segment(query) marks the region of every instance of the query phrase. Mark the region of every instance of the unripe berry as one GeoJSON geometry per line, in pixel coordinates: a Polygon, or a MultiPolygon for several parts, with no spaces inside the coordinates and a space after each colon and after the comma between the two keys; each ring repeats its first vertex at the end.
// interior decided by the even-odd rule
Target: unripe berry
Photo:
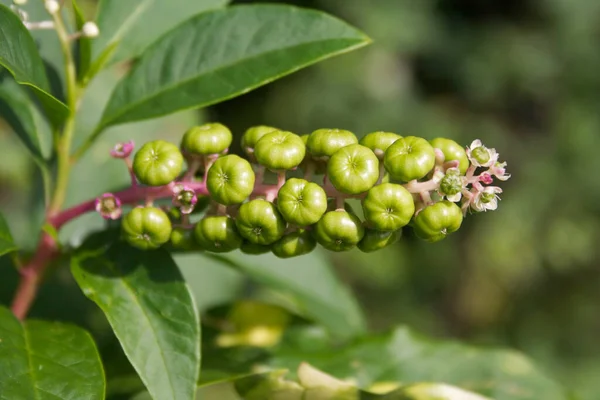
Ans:
{"type": "Polygon", "coordinates": [[[246,131],[243,135],[241,141],[241,145],[243,149],[248,155],[249,157],[253,157],[254,149],[256,144],[262,137],[268,133],[278,130],[278,129],[273,127],[261,125],[259,126],[255,126],[248,129],[246,131]]]}
{"type": "Polygon", "coordinates": [[[145,250],[154,249],[169,241],[172,229],[171,223],[165,212],[160,209],[153,207],[137,207],[130,211],[122,220],[122,233],[124,238],[131,246],[145,250]]]}
{"type": "Polygon", "coordinates": [[[412,194],[402,186],[398,184],[389,183],[385,183],[376,186],[369,190],[362,202],[364,216],[370,227],[383,231],[394,231],[399,229],[408,224],[413,216],[415,209],[412,194]]]}
{"type": "Polygon", "coordinates": [[[384,158],[384,164],[386,169],[390,174],[392,178],[407,182],[416,179],[424,178],[433,168],[435,164],[435,153],[433,147],[424,139],[412,136],[408,136],[397,140],[386,150],[384,158]]]}
{"type": "Polygon", "coordinates": [[[469,166],[469,162],[464,148],[454,141],[450,139],[444,138],[436,138],[430,141],[430,143],[434,148],[440,149],[443,153],[446,161],[458,161],[459,165],[458,167],[461,174],[465,174],[469,166]]]}
{"type": "Polygon", "coordinates": [[[293,232],[285,235],[279,240],[272,245],[272,251],[274,255],[280,258],[289,258],[311,253],[315,248],[317,243],[310,233],[310,232],[303,230],[293,232]]]}
{"type": "Polygon", "coordinates": [[[315,226],[314,234],[317,242],[327,249],[336,252],[349,250],[355,247],[364,236],[364,229],[359,218],[355,215],[342,210],[334,210],[326,213],[315,226]]]}
{"type": "Polygon", "coordinates": [[[419,212],[415,218],[413,227],[417,236],[430,242],[435,242],[443,239],[449,234],[459,229],[462,223],[463,215],[460,207],[453,203],[448,201],[442,201],[428,206],[419,212]]]}
{"type": "Polygon", "coordinates": [[[380,250],[396,242],[399,236],[399,231],[382,231],[371,229],[366,229],[362,240],[358,243],[357,247],[363,252],[368,253],[380,250]]]}
{"type": "Polygon", "coordinates": [[[281,187],[278,193],[277,202],[278,209],[285,220],[292,224],[300,226],[306,226],[311,225],[319,221],[327,209],[327,196],[323,188],[316,184],[303,179],[291,178],[281,187]]]}
{"type": "Polygon", "coordinates": [[[254,155],[260,164],[274,171],[281,170],[287,170],[295,168],[301,163],[304,158],[306,150],[305,145],[300,137],[290,132],[277,130],[266,134],[256,143],[254,150],[254,155]]]}
{"type": "Polygon", "coordinates": [[[306,145],[309,152],[316,158],[332,156],[337,150],[348,145],[358,143],[358,140],[352,132],[346,130],[334,129],[319,129],[310,134],[306,145]]]}
{"type": "Polygon", "coordinates": [[[196,240],[200,246],[208,251],[220,253],[232,251],[240,247],[242,243],[242,239],[237,230],[233,219],[226,216],[207,216],[197,223],[194,229],[194,233],[196,240]]]}
{"type": "Polygon", "coordinates": [[[360,194],[370,189],[377,182],[379,175],[379,162],[373,151],[366,147],[358,144],[352,144],[344,147],[335,152],[331,157],[328,163],[328,176],[333,185],[341,192],[348,194],[360,194]]]}
{"type": "Polygon", "coordinates": [[[252,243],[266,245],[272,244],[283,236],[286,226],[285,222],[277,209],[271,202],[261,199],[256,199],[241,205],[235,222],[241,235],[247,240],[252,243]]]}
{"type": "Polygon", "coordinates": [[[229,205],[241,203],[251,194],[254,188],[255,176],[251,166],[249,162],[236,155],[229,155],[218,158],[210,168],[207,175],[207,188],[212,198],[220,204],[229,205]]]}
{"type": "Polygon", "coordinates": [[[226,150],[232,144],[232,133],[227,127],[219,123],[209,123],[203,125],[190,128],[183,136],[181,145],[182,149],[191,154],[202,155],[219,154],[226,150]]]}
{"type": "Polygon", "coordinates": [[[179,227],[173,229],[171,233],[170,240],[171,245],[174,249],[185,250],[192,250],[198,247],[193,235],[193,230],[189,229],[186,229],[179,227]]]}
{"type": "Polygon", "coordinates": [[[147,143],[141,147],[135,155],[133,163],[133,170],[138,180],[142,183],[151,186],[160,186],[168,184],[177,178],[181,172],[183,163],[183,157],[176,145],[162,140],[156,140],[147,143]]]}
{"type": "Polygon", "coordinates": [[[390,146],[397,140],[401,138],[401,136],[394,133],[381,131],[376,131],[378,132],[373,132],[366,135],[360,140],[360,144],[367,147],[371,149],[380,160],[382,160],[387,149],[390,146]]]}

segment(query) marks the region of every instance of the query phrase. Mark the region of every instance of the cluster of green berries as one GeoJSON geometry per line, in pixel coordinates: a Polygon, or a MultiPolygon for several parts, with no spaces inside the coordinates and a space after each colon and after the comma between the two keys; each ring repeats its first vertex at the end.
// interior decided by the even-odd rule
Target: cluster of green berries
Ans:
{"type": "MultiPolygon", "coordinates": [[[[148,142],[139,149],[131,162],[132,142],[118,144],[111,153],[113,157],[126,159],[132,175],[132,186],[126,197],[146,202],[146,206],[137,206],[122,218],[123,238],[132,245],[144,249],[156,248],[169,242],[174,248],[215,252],[228,252],[238,249],[249,254],[273,253],[282,258],[297,256],[311,252],[319,244],[330,251],[346,251],[356,247],[367,253],[387,247],[397,240],[403,227],[410,225],[418,237],[432,242],[439,241],[458,229],[468,211],[494,210],[501,188],[489,186],[494,179],[507,180],[506,163],[498,162],[498,153],[475,140],[467,149],[449,139],[439,138],[430,141],[414,136],[403,137],[391,132],[372,132],[359,139],[350,131],[338,129],[320,129],[303,136],[266,126],[251,127],[242,135],[241,144],[247,158],[228,153],[234,136],[223,124],[211,123],[192,128],[185,133],[179,146],[160,140],[148,142]],[[361,199],[362,219],[345,200],[350,198],[361,199]],[[153,201],[166,197],[172,200],[169,206],[153,206],[153,201]],[[277,182],[267,183],[270,174],[277,182]],[[183,172],[183,164],[187,162],[187,171],[183,172]]],[[[109,193],[97,198],[96,209],[106,218],[121,218],[121,197],[109,193]]]]}

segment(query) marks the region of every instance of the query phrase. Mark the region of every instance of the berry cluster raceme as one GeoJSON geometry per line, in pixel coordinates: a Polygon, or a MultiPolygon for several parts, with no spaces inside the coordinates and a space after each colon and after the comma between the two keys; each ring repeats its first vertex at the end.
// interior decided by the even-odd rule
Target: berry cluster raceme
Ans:
{"type": "MultiPolygon", "coordinates": [[[[184,134],[180,146],[160,140],[145,143],[130,161],[134,142],[121,143],[111,151],[112,157],[125,159],[132,177],[132,190],[141,194],[136,200],[146,205],[133,208],[122,219],[122,236],[130,245],[143,249],[153,249],[165,245],[184,250],[201,250],[221,253],[238,249],[248,254],[273,253],[281,259],[310,253],[318,244],[331,251],[346,251],[356,247],[365,252],[372,252],[393,244],[400,236],[402,228],[410,225],[418,237],[431,242],[439,241],[458,229],[466,213],[496,209],[501,189],[491,183],[511,177],[506,172],[506,163],[498,162],[498,153],[476,140],[466,148],[447,138],[427,139],[380,131],[367,134],[359,140],[351,131],[336,129],[320,129],[304,136],[267,126],[252,127],[243,134],[240,142],[247,158],[228,153],[234,136],[227,127],[217,122],[191,128],[184,134]],[[346,199],[360,199],[363,211],[359,217],[346,199]],[[171,205],[156,206],[152,201],[170,197],[171,205]]],[[[108,192],[96,200],[96,209],[104,218],[121,219],[121,198],[108,192]]]]}

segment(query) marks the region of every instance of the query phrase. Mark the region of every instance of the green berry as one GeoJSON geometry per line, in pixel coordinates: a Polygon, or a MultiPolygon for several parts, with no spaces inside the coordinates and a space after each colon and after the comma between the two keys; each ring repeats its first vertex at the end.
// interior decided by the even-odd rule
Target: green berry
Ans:
{"type": "Polygon", "coordinates": [[[283,236],[286,226],[285,222],[277,209],[271,202],[261,199],[255,199],[242,205],[239,210],[236,219],[236,225],[241,235],[251,243],[266,245],[272,244],[283,236]]]}
{"type": "Polygon", "coordinates": [[[240,248],[241,251],[246,254],[252,255],[256,255],[265,254],[271,251],[271,246],[269,245],[264,245],[252,243],[248,241],[244,240],[240,248]]]}
{"type": "Polygon", "coordinates": [[[281,187],[278,193],[277,202],[278,209],[285,220],[289,223],[301,226],[306,226],[311,225],[319,221],[327,209],[327,196],[323,188],[316,184],[303,179],[291,178],[281,187]]]}
{"type": "Polygon", "coordinates": [[[364,229],[360,220],[356,215],[340,210],[334,210],[326,213],[316,225],[314,233],[318,243],[322,245],[326,249],[337,252],[350,250],[356,246],[364,236],[364,229]]]}
{"type": "Polygon", "coordinates": [[[232,133],[227,127],[219,123],[209,123],[191,128],[183,135],[181,146],[188,153],[200,155],[219,154],[226,150],[232,144],[232,133]]]}
{"type": "Polygon", "coordinates": [[[402,186],[398,184],[389,183],[385,183],[376,186],[369,190],[362,202],[364,216],[370,227],[383,231],[394,231],[399,229],[408,224],[413,216],[415,209],[412,194],[402,186]]]}
{"type": "Polygon", "coordinates": [[[232,251],[240,247],[242,243],[242,239],[237,230],[233,219],[226,216],[207,216],[197,223],[194,229],[194,233],[196,240],[200,246],[208,251],[220,253],[232,251]]]}
{"type": "Polygon", "coordinates": [[[255,176],[250,163],[244,159],[236,155],[227,155],[217,159],[208,171],[207,178],[207,187],[210,194],[213,199],[220,204],[229,205],[238,204],[244,201],[252,192],[254,188],[255,176]]]}
{"type": "Polygon", "coordinates": [[[459,229],[462,223],[463,215],[460,207],[453,203],[448,201],[442,201],[428,206],[419,212],[414,221],[413,227],[417,236],[430,242],[435,242],[443,239],[449,234],[459,229]]]}
{"type": "Polygon", "coordinates": [[[347,194],[360,194],[372,188],[379,178],[379,162],[377,156],[367,147],[357,144],[353,144],[342,148],[335,152],[331,157],[328,163],[328,177],[337,190],[347,194]]]}
{"type": "Polygon", "coordinates": [[[461,174],[465,174],[469,166],[469,162],[464,148],[454,141],[450,139],[444,138],[436,138],[430,141],[430,143],[434,148],[440,149],[443,153],[446,161],[459,161],[459,165],[458,167],[461,173],[461,174]]]}
{"type": "Polygon", "coordinates": [[[173,229],[171,233],[170,240],[171,245],[174,249],[187,250],[191,250],[197,248],[197,245],[194,238],[192,229],[186,229],[179,227],[173,229]]]}
{"type": "Polygon", "coordinates": [[[168,184],[177,178],[181,172],[183,163],[183,157],[176,145],[162,140],[156,140],[147,143],[141,147],[135,155],[133,162],[133,170],[138,180],[145,185],[154,186],[160,186],[168,184]]]}
{"type": "Polygon", "coordinates": [[[373,132],[366,135],[360,140],[360,144],[369,148],[376,154],[379,159],[383,159],[384,154],[388,147],[392,145],[395,141],[401,138],[401,136],[394,133],[381,131],[376,131],[378,132],[373,132]]]}
{"type": "Polygon", "coordinates": [[[169,241],[172,229],[171,223],[165,212],[160,209],[153,207],[137,207],[130,211],[122,220],[122,231],[124,239],[132,246],[144,250],[154,249],[159,247],[169,241]]]}
{"type": "Polygon", "coordinates": [[[248,155],[252,154],[256,144],[262,137],[268,133],[272,132],[278,129],[273,127],[261,125],[259,126],[255,126],[248,129],[246,131],[243,135],[241,141],[241,145],[244,150],[248,155]]]}
{"type": "Polygon", "coordinates": [[[358,243],[357,247],[363,252],[368,253],[377,251],[382,249],[396,242],[399,236],[399,231],[382,231],[371,229],[366,229],[365,234],[362,240],[358,243]]]}
{"type": "Polygon", "coordinates": [[[416,179],[424,178],[433,168],[435,164],[435,153],[433,147],[424,139],[412,136],[408,136],[397,140],[386,150],[384,158],[384,164],[386,169],[390,174],[392,178],[407,182],[416,179]]]}
{"type": "Polygon", "coordinates": [[[352,132],[346,130],[334,129],[319,129],[310,134],[306,145],[309,152],[316,158],[332,156],[337,150],[348,145],[358,143],[358,140],[352,132]]]}
{"type": "Polygon", "coordinates": [[[316,241],[308,231],[302,230],[294,232],[285,235],[279,240],[272,245],[272,251],[274,255],[280,258],[290,258],[306,254],[312,252],[316,246],[316,241]]]}
{"type": "Polygon", "coordinates": [[[287,170],[295,168],[303,161],[306,152],[305,145],[300,137],[290,132],[277,130],[266,134],[256,143],[254,150],[254,155],[260,164],[272,170],[287,170]]]}

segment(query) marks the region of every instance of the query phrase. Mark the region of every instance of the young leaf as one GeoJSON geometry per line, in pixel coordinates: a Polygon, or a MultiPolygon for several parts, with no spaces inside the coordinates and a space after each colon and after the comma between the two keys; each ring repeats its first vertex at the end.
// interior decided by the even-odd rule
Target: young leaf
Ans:
{"type": "Polygon", "coordinates": [[[0,214],[0,256],[9,253],[18,249],[14,242],[12,235],[8,226],[1,212],[0,214]]]}
{"type": "Polygon", "coordinates": [[[40,131],[37,127],[29,99],[25,95],[18,85],[14,84],[14,88],[10,85],[2,84],[0,87],[0,114],[4,120],[8,123],[30,152],[37,162],[43,164],[45,163],[42,151],[42,147],[39,135],[40,131]]]}
{"type": "MultiPolygon", "coordinates": [[[[302,362],[307,362],[328,373],[340,377],[355,377],[361,387],[367,388],[378,382],[401,382],[406,385],[422,382],[442,382],[498,400],[568,400],[567,395],[561,386],[538,371],[529,359],[516,351],[478,348],[451,341],[429,341],[404,327],[397,327],[392,333],[363,338],[352,345],[344,348],[337,348],[333,353],[330,344],[322,343],[315,345],[314,341],[303,339],[298,332],[280,346],[270,363],[273,368],[288,368],[293,369],[302,362]]],[[[312,337],[314,333],[307,331],[305,336],[312,337]]],[[[417,390],[413,388],[409,393],[417,390]]]]}
{"type": "Polygon", "coordinates": [[[200,365],[200,330],[198,313],[189,290],[171,256],[165,250],[141,251],[120,243],[107,244],[106,240],[82,246],[72,260],[72,273],[85,295],[97,304],[105,314],[131,363],[154,398],[162,400],[189,400],[193,398],[200,365]]]}
{"type": "MultiPolygon", "coordinates": [[[[92,49],[92,41],[89,37],[81,36],[77,41],[76,53],[77,65],[77,78],[79,82],[83,81],[90,68],[92,49]]],[[[81,31],[84,24],[87,22],[83,13],[76,0],[72,0],[72,5],[75,16],[76,30],[81,31]]]]}
{"type": "Polygon", "coordinates": [[[49,120],[56,126],[62,124],[68,113],[68,107],[50,93],[50,85],[46,74],[44,65],[32,37],[17,15],[8,8],[0,4],[0,65],[5,67],[13,76],[18,83],[29,86],[39,99],[49,120]]]}
{"type": "Polygon", "coordinates": [[[192,16],[207,10],[224,6],[229,0],[171,0],[167,1],[145,0],[101,0],[98,7],[97,22],[101,34],[93,42],[93,59],[97,61],[107,48],[116,45],[116,49],[109,59],[104,60],[103,64],[110,64],[129,59],[139,56],[145,48],[166,32],[192,16]]]}
{"type": "Polygon", "coordinates": [[[86,331],[76,326],[60,323],[30,320],[23,323],[19,322],[8,309],[0,306],[0,372],[0,399],[73,400],[87,399],[92,400],[103,400],[105,392],[105,381],[103,368],[94,341],[86,331]]]}
{"type": "Polygon", "coordinates": [[[301,314],[318,322],[326,327],[335,335],[342,338],[352,337],[365,331],[365,321],[356,302],[345,288],[332,272],[329,265],[321,253],[314,252],[301,257],[289,259],[284,262],[272,255],[264,255],[248,257],[240,253],[236,253],[229,255],[210,255],[245,274],[254,280],[275,290],[288,295],[301,314]]]}
{"type": "Polygon", "coordinates": [[[156,117],[185,109],[209,105],[239,95],[320,60],[366,45],[370,41],[364,34],[343,22],[322,12],[281,5],[253,5],[231,7],[226,9],[206,12],[186,21],[165,35],[147,49],[131,72],[116,87],[107,105],[100,123],[101,127],[156,117]]]}

